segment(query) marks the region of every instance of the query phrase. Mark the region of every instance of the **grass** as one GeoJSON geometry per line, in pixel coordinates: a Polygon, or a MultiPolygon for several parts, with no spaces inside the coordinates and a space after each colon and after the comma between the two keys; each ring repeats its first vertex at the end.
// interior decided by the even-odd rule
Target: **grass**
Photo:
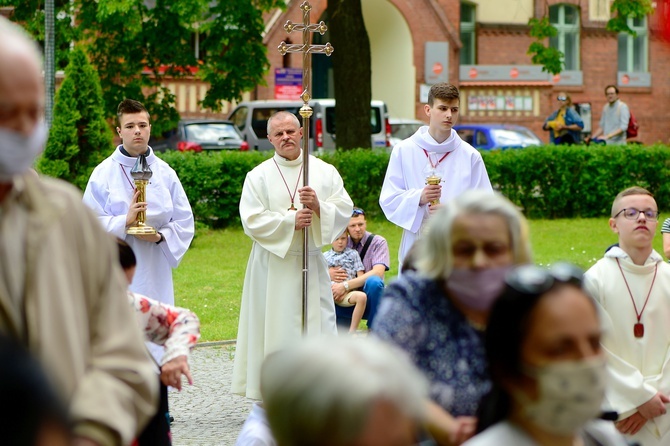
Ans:
{"type": "MultiPolygon", "coordinates": [[[[177,305],[191,309],[200,317],[202,328],[202,341],[230,340],[236,338],[242,288],[251,242],[240,227],[222,230],[199,230],[194,241],[179,267],[174,273],[175,290],[177,305]]],[[[617,236],[608,229],[608,218],[584,219],[530,220],[530,231],[535,263],[548,265],[557,261],[568,261],[587,269],[603,256],[605,248],[617,241],[617,236]]],[[[387,238],[391,254],[391,268],[386,277],[387,283],[397,275],[397,254],[402,230],[387,221],[368,222],[368,229],[387,238]]],[[[657,233],[653,247],[662,254],[662,237],[657,233]]]]}

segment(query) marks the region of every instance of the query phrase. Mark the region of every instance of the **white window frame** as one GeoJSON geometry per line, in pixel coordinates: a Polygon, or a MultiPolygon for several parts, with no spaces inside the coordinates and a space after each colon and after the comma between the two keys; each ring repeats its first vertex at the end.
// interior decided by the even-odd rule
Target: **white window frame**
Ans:
{"type": "Polygon", "coordinates": [[[563,66],[564,70],[575,71],[581,70],[580,65],[580,41],[581,37],[580,34],[581,18],[580,9],[573,5],[560,4],[550,6],[550,8],[558,8],[558,23],[551,23],[558,31],[556,38],[558,42],[558,50],[562,52],[565,56],[565,43],[567,34],[577,34],[575,53],[574,65],[568,68],[566,64],[568,60],[564,60],[563,66]],[[571,8],[576,10],[578,19],[576,24],[569,24],[565,23],[565,13],[567,8],[571,8]]]}
{"type": "MultiPolygon", "coordinates": [[[[628,18],[627,23],[630,28],[637,33],[637,37],[626,33],[620,33],[620,38],[622,34],[625,39],[626,53],[625,69],[618,71],[629,72],[648,72],[649,60],[649,41],[648,22],[647,17],[643,17],[643,25],[635,27],[633,18],[628,18]],[[638,70],[634,70],[635,43],[635,39],[642,39],[642,68],[638,70]]],[[[619,54],[619,47],[621,43],[618,38],[618,43],[617,54],[619,54]]],[[[618,65],[620,68],[620,60],[618,60],[618,65]]]]}
{"type": "MultiPolygon", "coordinates": [[[[460,31],[461,37],[465,34],[470,34],[471,36],[472,48],[466,49],[464,44],[461,48],[461,54],[460,61],[461,65],[472,65],[476,64],[476,5],[469,2],[461,2],[461,13],[464,6],[472,9],[472,21],[467,22],[463,21],[463,14],[461,14],[460,31]],[[464,61],[464,57],[469,58],[464,61]]],[[[460,42],[463,42],[462,37],[460,42]]]]}

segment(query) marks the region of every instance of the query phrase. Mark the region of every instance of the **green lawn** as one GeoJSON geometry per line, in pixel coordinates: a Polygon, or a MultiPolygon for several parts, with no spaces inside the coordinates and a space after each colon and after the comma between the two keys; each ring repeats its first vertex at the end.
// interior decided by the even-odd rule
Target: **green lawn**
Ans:
{"type": "MultiPolygon", "coordinates": [[[[220,230],[199,230],[194,241],[174,276],[175,290],[177,305],[191,309],[199,316],[202,326],[202,341],[227,340],[236,338],[240,300],[245,271],[251,242],[241,228],[220,230]]],[[[606,247],[617,241],[617,237],[608,229],[607,218],[588,219],[530,220],[531,238],[536,264],[547,265],[560,260],[572,262],[586,269],[602,256],[606,247]]],[[[386,277],[387,283],[397,275],[397,254],[401,232],[396,226],[386,221],[368,222],[368,230],[386,236],[391,252],[391,269],[386,277]]],[[[655,249],[662,254],[662,242],[660,232],[655,239],[655,249]]]]}

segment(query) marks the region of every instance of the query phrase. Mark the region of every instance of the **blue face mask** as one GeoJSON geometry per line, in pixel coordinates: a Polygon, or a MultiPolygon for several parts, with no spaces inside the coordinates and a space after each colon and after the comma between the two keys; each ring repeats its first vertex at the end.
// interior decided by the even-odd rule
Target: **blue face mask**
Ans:
{"type": "Polygon", "coordinates": [[[35,159],[41,154],[44,149],[47,137],[47,129],[44,122],[40,122],[35,128],[31,135],[26,136],[16,132],[0,128],[0,182],[9,182],[15,176],[26,172],[31,168],[35,159]]]}
{"type": "Polygon", "coordinates": [[[500,295],[505,285],[505,276],[512,266],[503,266],[505,267],[489,268],[476,270],[467,268],[459,268],[453,269],[447,280],[446,286],[450,296],[465,307],[478,311],[489,311],[493,303],[500,295]]]}

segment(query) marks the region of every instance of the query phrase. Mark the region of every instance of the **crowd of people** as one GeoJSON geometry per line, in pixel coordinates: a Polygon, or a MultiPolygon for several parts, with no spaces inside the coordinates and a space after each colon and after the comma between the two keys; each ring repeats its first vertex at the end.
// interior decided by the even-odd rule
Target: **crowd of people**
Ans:
{"type": "MultiPolygon", "coordinates": [[[[364,209],[355,207],[336,168],[309,154],[309,178],[304,182],[301,124],[293,113],[279,111],[268,119],[267,132],[275,154],[246,174],[239,206],[243,229],[253,243],[244,280],[231,390],[256,401],[238,439],[237,445],[319,446],[488,445],[670,445],[670,348],[669,264],[651,247],[660,215],[652,193],[639,186],[624,189],[613,199],[609,224],[619,241],[586,273],[573,265],[559,263],[548,269],[533,266],[528,224],[517,206],[493,190],[480,154],[453,130],[459,116],[460,96],[457,87],[444,83],[431,86],[424,111],[430,123],[394,147],[378,201],[387,219],[403,229],[398,257],[399,277],[384,281],[391,264],[387,239],[368,231],[364,209]],[[366,336],[338,336],[338,327],[356,335],[366,323],[366,336]]],[[[19,27],[0,17],[0,220],[0,378],[0,399],[21,403],[1,411],[12,427],[6,434],[10,445],[171,445],[168,386],[180,391],[184,380],[193,385],[188,355],[200,337],[198,316],[175,305],[171,270],[179,265],[194,236],[194,216],[177,174],[148,147],[152,121],[143,103],[125,98],[117,107],[119,147],[93,171],[83,196],[66,183],[38,176],[30,167],[45,145],[46,129],[41,119],[44,97],[39,49],[19,27]],[[132,179],[151,177],[144,191],[132,179]],[[145,232],[132,232],[141,223],[145,232]]],[[[584,125],[565,92],[557,94],[561,107],[544,122],[555,143],[574,143],[584,125]]],[[[594,134],[609,143],[624,141],[630,111],[618,100],[616,87],[609,86],[600,129],[594,134]]],[[[664,250],[670,251],[670,219],[663,224],[664,250]]]]}

